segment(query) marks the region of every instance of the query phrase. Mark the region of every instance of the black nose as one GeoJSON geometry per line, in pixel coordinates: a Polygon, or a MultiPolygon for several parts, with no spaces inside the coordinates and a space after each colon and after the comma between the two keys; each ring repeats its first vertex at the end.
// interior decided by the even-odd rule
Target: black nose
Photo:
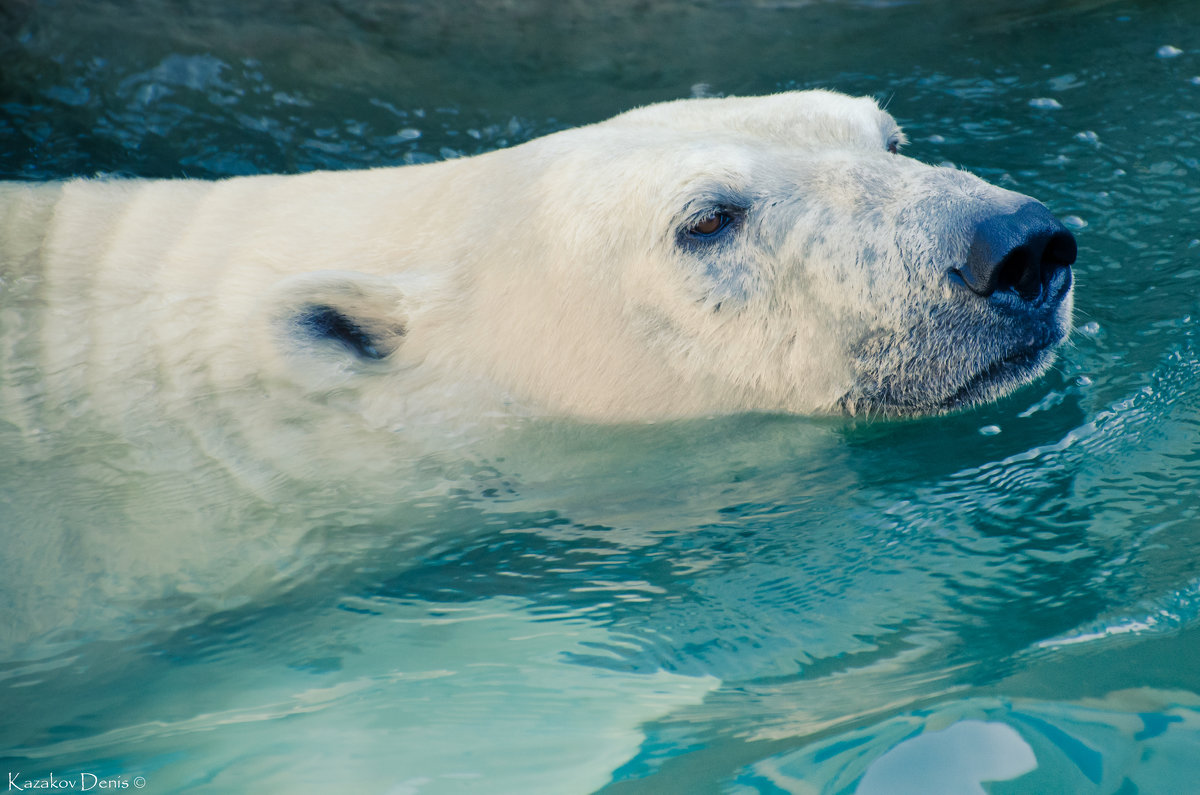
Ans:
{"type": "Polygon", "coordinates": [[[984,297],[1010,290],[1028,302],[1036,300],[1042,295],[1069,285],[1069,280],[1056,277],[1075,262],[1077,249],[1074,237],[1042,204],[1031,200],[1012,212],[988,217],[977,224],[965,267],[959,271],[968,288],[984,297]]]}

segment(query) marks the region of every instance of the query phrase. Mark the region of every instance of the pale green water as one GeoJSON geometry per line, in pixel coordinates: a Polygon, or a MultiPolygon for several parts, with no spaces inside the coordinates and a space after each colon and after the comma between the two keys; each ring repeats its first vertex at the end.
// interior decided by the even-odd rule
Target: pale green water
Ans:
{"type": "MultiPolygon", "coordinates": [[[[1016,793],[1188,793],[1200,788],[1200,355],[1195,338],[1200,269],[1200,7],[1190,0],[1164,2],[662,3],[512,3],[272,2],[194,4],[65,0],[5,5],[0,13],[0,177],[42,179],[104,171],[151,176],[203,176],[393,164],[488,150],[645,103],[697,93],[757,93],[813,85],[881,96],[911,137],[910,156],[953,163],[1045,201],[1078,235],[1077,330],[1051,375],[995,406],[947,417],[901,423],[749,417],[611,429],[534,424],[504,460],[477,462],[467,488],[410,506],[400,497],[389,521],[358,522],[334,501],[311,524],[304,544],[275,550],[278,574],[269,593],[200,614],[182,602],[104,606],[105,623],[44,653],[0,662],[0,782],[92,775],[159,792],[570,792],[643,793],[973,792],[1016,793]]],[[[30,466],[0,465],[0,517],[10,538],[61,523],[79,534],[113,533],[106,482],[61,458],[30,466]]],[[[200,474],[179,496],[180,511],[204,499],[200,474]]],[[[49,575],[4,565],[9,588],[49,575]]],[[[272,506],[246,506],[247,528],[272,506]]],[[[239,544],[237,522],[220,530],[239,544]]]]}

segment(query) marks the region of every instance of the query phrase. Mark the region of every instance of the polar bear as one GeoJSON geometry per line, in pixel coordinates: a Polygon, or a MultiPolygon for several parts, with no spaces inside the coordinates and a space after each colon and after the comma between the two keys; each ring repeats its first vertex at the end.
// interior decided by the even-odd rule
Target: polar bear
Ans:
{"type": "Polygon", "coordinates": [[[758,97],[685,100],[654,105],[489,154],[421,166],[221,180],[86,179],[44,184],[0,183],[0,447],[9,463],[0,498],[8,507],[5,570],[61,571],[45,580],[57,590],[16,589],[4,625],[51,626],[86,602],[120,611],[134,581],[141,596],[218,594],[231,583],[277,577],[314,522],[352,524],[368,511],[420,492],[413,479],[493,433],[536,416],[624,422],[743,412],[925,414],[965,407],[1003,394],[1043,372],[1070,328],[1075,240],[1040,203],[955,169],[932,167],[899,154],[905,136],[875,101],[822,90],[758,97]]]}
{"type": "Polygon", "coordinates": [[[41,185],[7,183],[0,191],[0,263],[5,311],[4,411],[28,411],[31,387],[14,374],[36,361],[46,381],[34,391],[47,401],[119,412],[138,402],[258,388],[264,405],[241,421],[257,424],[279,396],[302,395],[310,408],[348,410],[377,427],[401,426],[461,404],[468,413],[513,411],[611,421],[744,412],[921,414],[967,406],[1002,395],[1044,371],[1070,326],[1074,238],[1040,203],[951,168],[929,166],[899,154],[904,137],[896,122],[872,100],[818,90],[759,97],[691,99],[654,105],[489,154],[421,166],[205,181],[91,179],[41,185]]]}

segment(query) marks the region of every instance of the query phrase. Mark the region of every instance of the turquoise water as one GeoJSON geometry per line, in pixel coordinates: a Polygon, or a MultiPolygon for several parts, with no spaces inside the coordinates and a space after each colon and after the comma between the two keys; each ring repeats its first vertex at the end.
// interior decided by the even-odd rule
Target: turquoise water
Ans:
{"type": "MultiPolygon", "coordinates": [[[[237,2],[182,5],[153,0],[8,3],[0,13],[0,177],[38,180],[92,173],[203,177],[412,163],[491,150],[655,100],[820,86],[879,96],[907,129],[912,157],[957,165],[1044,200],[1078,237],[1076,332],[1049,376],[993,406],[940,418],[901,422],[749,416],[612,428],[532,421],[482,458],[430,468],[447,486],[416,499],[397,492],[378,513],[330,493],[297,505],[227,504],[210,472],[179,472],[159,491],[66,453],[0,466],[5,599],[78,587],[60,561],[7,558],[23,537],[51,531],[83,539],[152,530],[165,546],[182,546],[178,594],[149,596],[135,568],[106,561],[105,591],[128,594],[120,603],[81,606],[69,629],[0,660],[0,775],[144,786],[144,792],[631,793],[1186,793],[1200,782],[1200,358],[1196,337],[1200,260],[1200,9],[1190,0],[1154,2],[595,3],[237,2]],[[216,575],[230,549],[272,571],[265,587],[239,590],[216,575]],[[174,515],[214,516],[204,543],[172,537],[174,515]]],[[[88,451],[126,455],[107,439],[88,451]]]]}

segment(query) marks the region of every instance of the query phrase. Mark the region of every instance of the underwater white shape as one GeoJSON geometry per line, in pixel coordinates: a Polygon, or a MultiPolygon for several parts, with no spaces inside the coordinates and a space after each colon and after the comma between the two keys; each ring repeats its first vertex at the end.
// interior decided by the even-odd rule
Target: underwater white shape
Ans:
{"type": "Polygon", "coordinates": [[[925,732],[900,743],[885,753],[869,766],[855,791],[855,795],[984,795],[983,782],[1011,780],[1036,769],[1037,761],[1032,749],[1012,727],[1002,723],[965,719],[941,731],[925,732]]]}

